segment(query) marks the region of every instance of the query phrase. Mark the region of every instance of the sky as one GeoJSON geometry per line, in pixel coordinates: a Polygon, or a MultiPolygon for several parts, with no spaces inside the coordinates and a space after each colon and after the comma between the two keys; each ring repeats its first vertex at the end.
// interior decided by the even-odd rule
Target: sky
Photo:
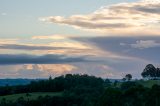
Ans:
{"type": "Polygon", "coordinates": [[[160,35],[159,31],[160,27],[160,0],[94,0],[90,1],[82,0],[31,0],[24,1],[20,0],[0,0],[0,78],[47,78],[51,75],[53,77],[69,73],[74,74],[85,74],[92,75],[104,78],[122,78],[127,74],[132,74],[134,78],[141,78],[141,73],[147,64],[152,64],[156,67],[160,67],[160,35]]]}

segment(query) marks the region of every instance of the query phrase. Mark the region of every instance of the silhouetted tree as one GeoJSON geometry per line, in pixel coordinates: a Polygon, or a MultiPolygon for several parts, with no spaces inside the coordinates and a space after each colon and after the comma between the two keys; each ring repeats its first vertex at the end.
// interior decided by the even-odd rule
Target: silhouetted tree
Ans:
{"type": "Polygon", "coordinates": [[[50,74],[49,79],[50,80],[52,80],[52,76],[50,74]]]}
{"type": "Polygon", "coordinates": [[[148,64],[145,68],[141,74],[143,78],[153,79],[159,77],[160,77],[160,69],[159,68],[155,68],[152,64],[148,64]]]}
{"type": "Polygon", "coordinates": [[[159,79],[160,77],[160,68],[157,68],[156,71],[156,75],[159,79]]]}
{"type": "Polygon", "coordinates": [[[125,77],[126,80],[130,81],[132,79],[132,75],[131,74],[127,74],[125,77]]]}

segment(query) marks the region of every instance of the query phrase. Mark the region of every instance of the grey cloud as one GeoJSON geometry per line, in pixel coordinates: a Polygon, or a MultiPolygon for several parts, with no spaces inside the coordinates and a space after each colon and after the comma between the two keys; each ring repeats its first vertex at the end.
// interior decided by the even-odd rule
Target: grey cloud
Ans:
{"type": "Polygon", "coordinates": [[[131,44],[130,43],[131,47],[139,49],[143,49],[156,47],[160,47],[160,43],[159,43],[154,40],[141,40],[137,41],[135,42],[137,43],[131,44]]]}
{"type": "Polygon", "coordinates": [[[64,49],[70,49],[67,47],[58,47],[44,46],[33,46],[35,45],[32,46],[28,45],[14,44],[1,44],[0,47],[0,49],[13,49],[26,50],[51,50],[64,49]]]}
{"type": "MultiPolygon", "coordinates": [[[[89,38],[88,40],[96,46],[100,48],[105,51],[109,51],[113,53],[115,53],[121,56],[126,56],[138,58],[144,60],[149,63],[159,63],[160,61],[160,56],[157,55],[160,54],[160,41],[160,37],[151,35],[150,36],[148,35],[149,36],[137,37],[101,37],[89,38]],[[134,44],[134,48],[132,47],[134,44]]],[[[129,60],[132,61],[132,59],[129,60]]]]}
{"type": "Polygon", "coordinates": [[[140,49],[146,49],[153,48],[160,47],[160,43],[155,40],[138,40],[136,41],[134,42],[136,43],[120,43],[121,46],[130,46],[131,48],[140,49]]]}
{"type": "Polygon", "coordinates": [[[69,57],[62,55],[53,55],[51,54],[39,56],[33,55],[17,54],[0,54],[0,65],[10,65],[14,64],[12,65],[17,64],[54,64],[67,63],[82,62],[89,61],[85,59],[85,55],[84,57],[69,57]]]}
{"type": "Polygon", "coordinates": [[[160,3],[156,3],[158,4],[149,4],[145,6],[135,6],[134,9],[138,11],[144,12],[145,13],[149,13],[154,14],[152,13],[156,14],[160,14],[160,3]]]}
{"type": "Polygon", "coordinates": [[[106,16],[101,14],[97,14],[90,19],[93,21],[95,21],[103,19],[104,20],[114,20],[123,19],[127,19],[124,17],[120,17],[106,16]]]}
{"type": "MultiPolygon", "coordinates": [[[[83,20],[77,20],[79,19],[72,20],[68,19],[62,20],[57,20],[56,17],[51,17],[49,20],[52,22],[63,24],[71,25],[79,27],[82,27],[90,29],[100,29],[100,28],[104,29],[117,28],[131,27],[133,26],[128,24],[122,23],[109,23],[105,24],[107,23],[102,23],[90,22],[86,20],[87,21],[83,20]]],[[[96,18],[91,19],[94,20],[95,19],[96,21],[96,18]]],[[[103,17],[103,18],[107,18],[108,17],[103,17]]],[[[102,17],[100,18],[102,19],[102,17]]]]}
{"type": "MultiPolygon", "coordinates": [[[[138,2],[137,3],[129,4],[130,3],[120,5],[116,5],[109,7],[110,10],[114,13],[115,11],[115,13],[122,12],[131,13],[144,15],[141,13],[156,14],[160,14],[160,3],[155,3],[157,4],[153,3],[155,4],[151,3],[148,3],[138,2]]],[[[109,9],[108,8],[108,7],[103,8],[105,9],[109,9]]]]}

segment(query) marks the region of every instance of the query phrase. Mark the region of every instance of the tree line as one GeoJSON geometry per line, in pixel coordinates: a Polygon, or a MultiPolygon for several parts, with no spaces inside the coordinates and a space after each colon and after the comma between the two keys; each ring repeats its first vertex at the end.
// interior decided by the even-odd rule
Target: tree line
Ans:
{"type": "Polygon", "coordinates": [[[68,90],[73,89],[77,87],[89,87],[94,88],[94,87],[98,88],[103,86],[104,80],[102,78],[98,78],[94,76],[83,75],[75,74],[76,75],[68,74],[57,77],[53,79],[51,77],[47,80],[33,81],[30,84],[26,85],[10,86],[7,85],[3,87],[0,87],[0,96],[5,95],[21,93],[38,92],[59,92],[68,90]]]}
{"type": "Polygon", "coordinates": [[[155,85],[150,88],[147,88],[141,85],[140,85],[133,81],[126,81],[128,82],[123,82],[120,87],[111,86],[111,85],[106,87],[105,89],[98,89],[87,87],[88,88],[80,86],[73,89],[72,89],[65,91],[63,95],[61,96],[47,96],[43,97],[39,96],[37,99],[33,100],[26,100],[22,97],[18,98],[15,102],[9,101],[11,102],[7,102],[6,99],[4,99],[0,102],[0,106],[160,106],[160,87],[159,85],[155,85]]]}
{"type": "MultiPolygon", "coordinates": [[[[155,85],[150,88],[144,87],[143,84],[138,83],[136,80],[130,80],[132,79],[132,75],[130,74],[126,74],[124,82],[120,82],[116,80],[116,81],[112,82],[108,79],[104,79],[93,76],[76,74],[72,75],[73,74],[67,74],[55,78],[49,77],[49,79],[47,80],[33,81],[29,84],[27,85],[11,86],[6,85],[5,87],[0,87],[0,95],[6,95],[22,93],[26,93],[26,96],[29,96],[33,92],[62,92],[62,96],[46,96],[44,97],[40,96],[36,99],[32,100],[33,99],[29,99],[25,100],[22,96],[15,101],[11,101],[7,102],[7,98],[3,98],[0,102],[0,106],[160,106],[160,87],[159,85],[155,85]]],[[[142,77],[150,79],[159,77],[159,68],[155,68],[152,64],[148,64],[145,68],[142,73],[142,77]]]]}

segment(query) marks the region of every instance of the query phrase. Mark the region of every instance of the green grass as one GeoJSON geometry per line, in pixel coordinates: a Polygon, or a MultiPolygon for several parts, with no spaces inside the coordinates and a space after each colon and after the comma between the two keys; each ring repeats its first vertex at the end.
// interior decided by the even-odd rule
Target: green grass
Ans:
{"type": "Polygon", "coordinates": [[[23,97],[25,101],[26,100],[29,100],[27,99],[31,100],[35,100],[40,96],[44,97],[48,95],[49,96],[62,96],[62,92],[38,92],[34,93],[29,93],[29,95],[28,97],[26,93],[18,94],[8,95],[4,96],[0,96],[0,101],[3,100],[4,97],[7,102],[12,101],[13,102],[17,100],[18,98],[23,97]]]}
{"type": "Polygon", "coordinates": [[[156,84],[159,85],[160,85],[160,80],[148,80],[146,81],[140,80],[136,82],[144,86],[145,87],[151,88],[152,86],[156,84]]]}
{"type": "MultiPolygon", "coordinates": [[[[150,88],[154,85],[156,85],[154,84],[160,85],[160,80],[137,80],[136,83],[144,86],[145,87],[150,88]]],[[[121,88],[120,87],[123,82],[118,82],[116,86],[116,87],[121,88]]],[[[114,85],[111,86],[115,87],[114,85]]]]}

